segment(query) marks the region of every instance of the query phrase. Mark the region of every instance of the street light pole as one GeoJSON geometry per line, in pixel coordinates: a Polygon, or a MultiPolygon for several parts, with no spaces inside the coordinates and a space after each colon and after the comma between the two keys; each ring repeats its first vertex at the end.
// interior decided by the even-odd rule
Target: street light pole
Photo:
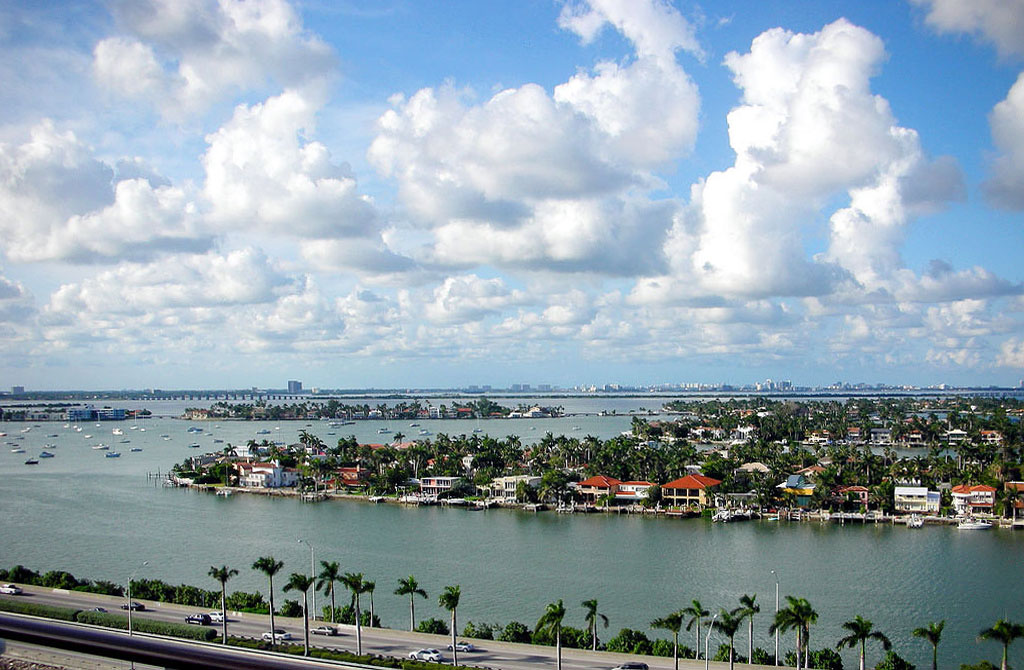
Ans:
{"type": "MultiPolygon", "coordinates": [[[[309,547],[311,555],[311,570],[310,575],[311,579],[316,579],[315,564],[314,549],[312,544],[306,540],[299,538],[298,542],[306,545],[309,547]]],[[[314,622],[316,618],[316,589],[314,588],[312,596],[312,612],[309,618],[314,622]]]]}
{"type": "Polygon", "coordinates": [[[132,581],[137,572],[143,567],[148,566],[148,561],[144,561],[132,571],[129,577],[127,588],[128,612],[128,632],[129,636],[133,636],[132,621],[132,611],[131,588],[132,581]]]}
{"type": "MultiPolygon", "coordinates": [[[[775,604],[776,620],[779,610],[779,583],[778,576],[775,570],[771,570],[771,574],[775,577],[775,604]]],[[[775,666],[777,667],[780,665],[779,660],[779,631],[776,627],[775,634],[775,666]]]]}
{"type": "Polygon", "coordinates": [[[713,627],[715,621],[719,615],[717,612],[712,619],[708,626],[708,631],[705,640],[705,670],[709,670],[710,657],[709,654],[709,645],[710,637],[713,631],[713,627]]]}

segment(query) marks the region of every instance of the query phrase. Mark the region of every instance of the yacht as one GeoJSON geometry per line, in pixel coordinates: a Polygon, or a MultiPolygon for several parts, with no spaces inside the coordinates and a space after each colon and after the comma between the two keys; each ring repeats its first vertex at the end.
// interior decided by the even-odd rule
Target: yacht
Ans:
{"type": "Polygon", "coordinates": [[[114,435],[123,435],[124,433],[122,429],[118,428],[114,428],[112,431],[113,436],[114,435]]]}
{"type": "Polygon", "coordinates": [[[40,462],[36,459],[30,458],[25,461],[26,466],[27,465],[35,465],[39,463],[40,462]]]}
{"type": "Polygon", "coordinates": [[[108,450],[109,446],[103,443],[95,445],[91,448],[94,450],[108,450]]]}
{"type": "Polygon", "coordinates": [[[39,456],[39,458],[53,458],[54,454],[50,452],[46,451],[42,451],[39,456]]]}
{"type": "Polygon", "coordinates": [[[130,452],[141,452],[142,450],[142,448],[138,447],[134,447],[130,449],[130,452]]]}
{"type": "Polygon", "coordinates": [[[958,524],[958,529],[965,530],[983,530],[992,528],[992,524],[987,521],[972,518],[968,517],[961,520],[958,524]]]}
{"type": "Polygon", "coordinates": [[[10,449],[11,453],[25,453],[25,449],[18,447],[10,449]]]}
{"type": "Polygon", "coordinates": [[[109,452],[105,454],[106,459],[107,458],[117,458],[121,456],[120,452],[109,452]]]}
{"type": "Polygon", "coordinates": [[[914,514],[908,519],[906,524],[907,528],[915,529],[922,528],[924,524],[923,518],[916,514],[914,514]]]}

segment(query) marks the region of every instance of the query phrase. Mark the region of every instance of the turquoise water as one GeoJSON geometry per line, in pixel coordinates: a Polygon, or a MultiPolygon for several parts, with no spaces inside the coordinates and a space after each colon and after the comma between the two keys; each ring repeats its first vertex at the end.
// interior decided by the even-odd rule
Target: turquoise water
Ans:
{"type": "MultiPolygon", "coordinates": [[[[342,502],[305,505],[293,500],[239,495],[225,499],[202,493],[155,486],[145,476],[199,452],[186,446],[198,440],[207,449],[246,439],[265,426],[274,432],[267,437],[292,442],[303,428],[330,440],[329,431],[377,442],[377,421],[334,429],[317,422],[191,424],[166,418],[139,423],[147,429],[111,436],[113,424],[89,425],[79,434],[55,424],[43,424],[17,441],[17,423],[0,442],[15,441],[25,446],[27,454],[0,453],[0,564],[22,563],[37,569],[66,568],[77,575],[123,582],[129,572],[146,559],[145,576],[216,587],[206,574],[209,566],[226,564],[242,572],[228,586],[245,590],[265,590],[265,579],[248,567],[258,556],[270,554],[286,562],[284,573],[309,570],[309,550],[297,538],[312,542],[318,559],[338,560],[345,571],[359,571],[378,584],[374,604],[386,626],[407,626],[407,600],[391,595],[399,578],[413,573],[432,597],[417,604],[417,616],[444,616],[435,599],[445,584],[461,584],[460,620],[535,623],[547,603],[562,597],[568,608],[567,624],[582,626],[581,600],[596,598],[612,622],[605,639],[624,626],[649,630],[648,622],[698,598],[710,610],[735,607],[742,593],[756,593],[763,612],[755,621],[756,644],[771,649],[767,615],[774,606],[774,568],[780,576],[781,592],[808,598],[821,616],[812,631],[813,646],[832,644],[842,635],[840,624],[860,613],[891,636],[899,653],[924,668],[930,664],[930,646],[910,636],[910,630],[931,620],[948,619],[939,657],[947,666],[985,658],[998,662],[1000,646],[975,640],[978,631],[1004,616],[1020,621],[1024,595],[1021,568],[1024,534],[1005,531],[967,532],[945,527],[912,531],[901,527],[760,523],[714,525],[704,521],[600,515],[570,516],[491,510],[486,512],[342,502]],[[22,462],[50,442],[57,456],[28,467],[22,462]],[[122,458],[110,459],[89,447],[101,440],[122,451],[122,458]],[[194,436],[184,429],[196,424],[214,434],[194,436]]],[[[608,437],[628,428],[629,418],[574,417],[555,421],[487,421],[482,428],[493,434],[554,431],[608,437]]],[[[471,422],[450,422],[450,433],[471,432],[471,422]]],[[[1017,643],[1010,660],[1024,661],[1024,644],[1017,643]]],[[[432,432],[444,432],[439,422],[419,422],[432,432]]],[[[392,421],[392,430],[417,431],[392,421]]],[[[745,628],[737,643],[746,650],[745,628]]],[[[791,636],[783,638],[783,650],[792,646],[791,636]]],[[[855,656],[846,654],[848,667],[855,667],[855,656]]]]}

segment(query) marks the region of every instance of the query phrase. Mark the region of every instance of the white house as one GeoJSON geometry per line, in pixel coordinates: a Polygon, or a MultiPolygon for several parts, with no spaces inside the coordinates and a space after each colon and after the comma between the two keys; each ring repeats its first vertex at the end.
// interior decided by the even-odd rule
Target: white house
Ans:
{"type": "Polygon", "coordinates": [[[646,498],[648,491],[655,485],[651,482],[643,481],[629,481],[627,482],[621,482],[615,495],[615,502],[629,504],[643,502],[646,498]]]}
{"type": "Polygon", "coordinates": [[[936,491],[929,491],[927,487],[913,486],[895,486],[894,491],[894,507],[896,512],[917,513],[938,513],[940,504],[940,493],[936,491]]]}
{"type": "Polygon", "coordinates": [[[516,492],[520,482],[524,482],[526,485],[535,489],[539,487],[542,477],[529,475],[516,475],[512,476],[498,477],[492,480],[488,488],[491,496],[497,498],[504,500],[514,500],[516,496],[516,492]]]}
{"type": "Polygon", "coordinates": [[[995,502],[995,488],[985,485],[969,485],[963,484],[952,488],[951,493],[953,506],[957,514],[991,513],[995,502]]]}
{"type": "Polygon", "coordinates": [[[261,488],[272,488],[293,487],[298,484],[298,471],[293,468],[285,468],[273,463],[236,463],[235,466],[238,471],[239,486],[261,488]]]}

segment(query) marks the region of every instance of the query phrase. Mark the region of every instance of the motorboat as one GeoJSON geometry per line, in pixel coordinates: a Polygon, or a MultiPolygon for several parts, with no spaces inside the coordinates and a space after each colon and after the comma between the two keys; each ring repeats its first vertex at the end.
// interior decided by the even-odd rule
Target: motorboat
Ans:
{"type": "Polygon", "coordinates": [[[200,448],[201,445],[198,443],[193,443],[187,446],[190,448],[200,448]]]}
{"type": "Polygon", "coordinates": [[[42,451],[39,456],[39,458],[53,458],[54,454],[50,452],[46,451],[42,451]]]}
{"type": "Polygon", "coordinates": [[[109,446],[105,444],[97,444],[92,447],[93,450],[108,450],[109,446]]]}
{"type": "Polygon", "coordinates": [[[143,449],[139,447],[134,447],[130,449],[130,452],[141,452],[143,449]]]}
{"type": "Polygon", "coordinates": [[[961,520],[958,524],[958,529],[965,530],[984,530],[992,528],[992,523],[982,520],[968,517],[961,520]]]}
{"type": "Polygon", "coordinates": [[[105,454],[106,459],[107,458],[117,458],[121,456],[120,452],[112,451],[105,454]]]}
{"type": "Polygon", "coordinates": [[[923,518],[916,514],[914,514],[909,517],[906,524],[907,528],[917,529],[923,527],[924,523],[923,518]]]}
{"type": "Polygon", "coordinates": [[[35,465],[39,463],[40,462],[36,459],[30,458],[25,461],[26,466],[27,465],[35,465]]]}
{"type": "Polygon", "coordinates": [[[18,447],[10,449],[11,453],[25,453],[25,449],[18,447]]]}
{"type": "Polygon", "coordinates": [[[111,431],[113,435],[123,435],[124,433],[122,429],[120,428],[115,428],[111,431]]]}

